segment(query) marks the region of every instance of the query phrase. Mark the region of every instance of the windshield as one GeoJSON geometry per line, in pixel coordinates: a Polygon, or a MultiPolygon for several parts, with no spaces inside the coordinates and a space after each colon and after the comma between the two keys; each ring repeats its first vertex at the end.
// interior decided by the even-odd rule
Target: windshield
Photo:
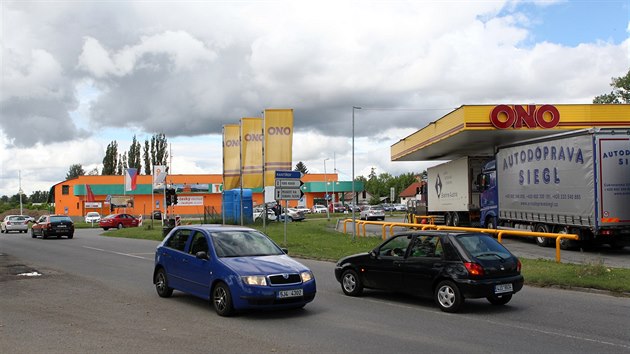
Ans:
{"type": "Polygon", "coordinates": [[[237,230],[233,231],[217,232],[212,233],[212,239],[218,257],[236,257],[257,256],[280,255],[284,253],[276,244],[260,232],[249,230],[237,230]]]}
{"type": "Polygon", "coordinates": [[[90,212],[86,215],[91,217],[95,216],[99,216],[99,214],[95,212],[90,212]]]}
{"type": "Polygon", "coordinates": [[[510,252],[502,245],[490,236],[483,234],[467,234],[458,236],[457,239],[462,246],[466,249],[471,256],[479,258],[502,258],[502,259],[511,257],[510,252]]]}
{"type": "Polygon", "coordinates": [[[50,219],[51,222],[72,222],[72,221],[69,217],[65,216],[51,216],[50,219]]]}

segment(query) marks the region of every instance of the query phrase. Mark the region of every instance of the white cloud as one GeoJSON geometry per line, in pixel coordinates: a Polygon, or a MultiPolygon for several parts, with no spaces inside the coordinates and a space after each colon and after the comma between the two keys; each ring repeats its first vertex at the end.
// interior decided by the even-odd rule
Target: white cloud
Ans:
{"type": "MultiPolygon", "coordinates": [[[[424,163],[391,163],[389,145],[460,105],[503,102],[588,103],[595,96],[609,91],[610,78],[627,73],[630,42],[595,41],[574,46],[536,41],[529,30],[538,24],[519,11],[520,1],[448,2],[426,1],[275,1],[259,2],[142,2],[1,2],[3,16],[0,136],[1,176],[0,195],[13,191],[16,165],[42,184],[59,182],[74,162],[89,166],[99,164],[108,141],[117,140],[124,150],[133,134],[144,137],[163,131],[173,143],[173,167],[182,173],[214,173],[220,170],[221,145],[215,141],[223,125],[247,116],[259,116],[264,108],[294,108],[295,118],[294,164],[302,160],[313,172],[323,170],[323,159],[335,157],[339,171],[351,175],[351,106],[361,106],[356,123],[356,175],[367,175],[372,167],[394,174],[422,171],[424,163]],[[50,160],[50,168],[40,171],[13,157],[33,154],[50,160]],[[100,145],[99,157],[85,150],[93,150],[100,145]]],[[[536,2],[541,7],[554,6],[555,2],[536,2]]]]}

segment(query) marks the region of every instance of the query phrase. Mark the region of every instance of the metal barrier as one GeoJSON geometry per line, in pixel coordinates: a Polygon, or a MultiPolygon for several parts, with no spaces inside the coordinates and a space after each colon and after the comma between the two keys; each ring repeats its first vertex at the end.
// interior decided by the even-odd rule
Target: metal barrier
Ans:
{"type": "MultiPolygon", "coordinates": [[[[459,227],[428,224],[403,223],[393,222],[364,221],[357,219],[355,229],[362,225],[363,237],[366,237],[366,233],[365,224],[382,225],[382,238],[384,241],[387,237],[386,232],[386,227],[390,227],[390,236],[394,236],[394,227],[401,227],[418,229],[419,227],[423,230],[429,229],[458,231],[479,232],[493,234],[497,236],[498,241],[502,243],[502,236],[535,237],[555,238],[556,242],[556,262],[561,263],[560,248],[561,239],[579,240],[579,236],[575,234],[553,233],[546,233],[529,231],[513,230],[486,229],[467,227],[459,227]]],[[[344,219],[343,233],[347,233],[347,222],[352,222],[352,219],[344,219]]],[[[356,236],[361,236],[358,232],[356,236]]]]}

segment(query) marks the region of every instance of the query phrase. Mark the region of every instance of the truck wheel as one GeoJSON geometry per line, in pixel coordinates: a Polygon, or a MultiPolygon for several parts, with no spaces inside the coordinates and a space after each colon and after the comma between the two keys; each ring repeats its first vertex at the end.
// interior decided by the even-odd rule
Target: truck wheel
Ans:
{"type": "MultiPolygon", "coordinates": [[[[561,239],[560,242],[560,248],[563,250],[567,250],[573,248],[575,244],[572,240],[566,239],[561,239]]],[[[570,230],[568,226],[562,226],[558,228],[555,232],[561,234],[568,234],[570,230]]]]}
{"type": "Polygon", "coordinates": [[[456,227],[462,226],[461,225],[461,221],[460,216],[458,212],[453,212],[452,215],[452,225],[456,227]]]}
{"type": "MultiPolygon", "coordinates": [[[[544,237],[536,237],[535,240],[537,245],[541,247],[546,247],[550,245],[552,241],[548,238],[544,237]]],[[[537,224],[535,227],[534,231],[536,232],[547,233],[549,232],[549,228],[544,224],[537,224]]]]}
{"type": "Polygon", "coordinates": [[[453,218],[451,213],[449,212],[445,214],[444,218],[444,222],[446,226],[452,226],[452,224],[453,218]]]}
{"type": "Polygon", "coordinates": [[[486,221],[486,228],[489,229],[495,229],[497,228],[496,219],[495,217],[488,217],[486,221]]]}

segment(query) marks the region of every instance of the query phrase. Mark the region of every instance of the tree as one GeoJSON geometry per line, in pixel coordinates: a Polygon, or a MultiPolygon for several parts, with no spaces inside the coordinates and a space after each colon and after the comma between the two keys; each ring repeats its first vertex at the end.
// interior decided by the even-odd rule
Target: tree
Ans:
{"type": "Polygon", "coordinates": [[[145,175],[152,175],[152,169],[150,152],[150,148],[149,141],[145,139],[144,150],[144,157],[145,175]]]}
{"type": "Polygon", "coordinates": [[[102,175],[116,175],[116,170],[118,166],[118,152],[117,150],[118,146],[116,141],[112,141],[108,145],[106,149],[105,156],[103,159],[103,164],[102,175]]]}
{"type": "Polygon", "coordinates": [[[127,154],[127,164],[129,168],[136,168],[139,174],[141,171],[142,162],[141,159],[141,144],[136,140],[136,136],[134,134],[133,138],[132,143],[127,154]]]}
{"type": "Polygon", "coordinates": [[[115,174],[118,175],[122,175],[123,173],[123,155],[121,154],[119,154],[118,158],[118,162],[116,168],[115,174]]]}
{"type": "Polygon", "coordinates": [[[308,170],[305,165],[302,161],[299,161],[296,165],[294,171],[299,171],[303,173],[303,174],[307,174],[308,172],[308,170]]]}
{"type": "Polygon", "coordinates": [[[616,78],[612,78],[611,86],[613,87],[613,91],[608,94],[603,94],[595,97],[593,101],[594,104],[615,104],[630,103],[630,69],[625,76],[616,78]]]}
{"type": "Polygon", "coordinates": [[[47,191],[35,191],[33,192],[32,192],[28,199],[29,199],[31,203],[46,203],[48,198],[49,192],[47,191]]]}
{"type": "Polygon", "coordinates": [[[168,145],[166,137],[162,132],[158,134],[154,134],[151,140],[151,147],[152,165],[167,165],[168,157],[168,145]]]}
{"type": "Polygon", "coordinates": [[[66,180],[72,179],[77,177],[80,176],[85,175],[85,172],[81,164],[74,164],[72,165],[71,165],[68,172],[66,176],[66,180]]]}

